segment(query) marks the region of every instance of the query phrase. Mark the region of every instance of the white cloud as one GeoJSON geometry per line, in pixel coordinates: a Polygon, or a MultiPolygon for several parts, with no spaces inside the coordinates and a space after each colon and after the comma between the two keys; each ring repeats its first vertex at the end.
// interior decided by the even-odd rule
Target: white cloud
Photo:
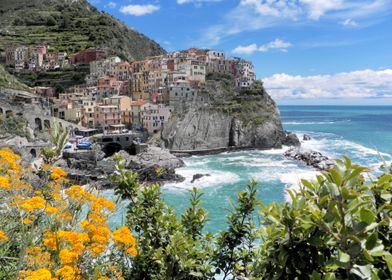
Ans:
{"type": "Polygon", "coordinates": [[[264,85],[273,98],[280,99],[329,99],[352,98],[392,98],[392,69],[378,70],[367,69],[358,71],[337,73],[333,75],[294,76],[283,73],[274,75],[270,77],[263,79],[264,85]]]}
{"type": "Polygon", "coordinates": [[[113,9],[116,8],[117,4],[114,2],[109,2],[107,5],[108,7],[113,9]]]}
{"type": "Polygon", "coordinates": [[[271,49],[279,49],[283,51],[288,50],[286,49],[292,46],[292,44],[290,43],[285,41],[278,38],[273,41],[267,44],[260,46],[258,50],[262,52],[266,52],[270,50],[271,49]]]}
{"type": "Polygon", "coordinates": [[[310,19],[317,20],[322,16],[328,12],[331,11],[336,10],[340,10],[345,9],[344,1],[342,0],[300,0],[301,3],[306,7],[307,13],[307,14],[310,19]]]}
{"type": "Polygon", "coordinates": [[[208,2],[220,2],[223,0],[176,0],[177,4],[181,5],[184,4],[189,4],[191,3],[199,5],[200,4],[208,2]]]}
{"type": "Polygon", "coordinates": [[[243,46],[241,45],[235,48],[232,52],[232,53],[237,54],[251,54],[257,51],[258,49],[257,45],[255,44],[251,44],[247,46],[243,46]]]}
{"type": "Polygon", "coordinates": [[[147,5],[133,5],[123,6],[120,8],[120,12],[124,14],[138,16],[140,16],[153,13],[159,10],[161,8],[160,7],[156,5],[149,4],[147,5]]]}
{"type": "MultiPolygon", "coordinates": [[[[392,14],[392,0],[240,0],[239,4],[225,15],[221,22],[203,30],[199,44],[209,48],[220,43],[222,39],[247,31],[254,31],[277,26],[313,24],[318,21],[326,20],[342,24],[345,20],[349,19],[349,24],[356,24],[359,19],[362,27],[367,25],[362,23],[365,21],[371,22],[375,19],[380,20],[392,14]]],[[[181,1],[190,1],[188,0],[178,0],[181,1]]]]}
{"type": "Polygon", "coordinates": [[[357,22],[349,18],[350,19],[347,19],[341,22],[342,25],[348,27],[357,27],[359,26],[357,22]]]}
{"type": "Polygon", "coordinates": [[[266,44],[262,45],[258,47],[255,43],[245,46],[239,45],[241,46],[236,47],[232,52],[235,54],[251,54],[258,51],[261,52],[267,52],[272,49],[277,49],[283,51],[287,51],[287,47],[288,48],[292,46],[292,44],[281,39],[278,38],[266,44]]]}

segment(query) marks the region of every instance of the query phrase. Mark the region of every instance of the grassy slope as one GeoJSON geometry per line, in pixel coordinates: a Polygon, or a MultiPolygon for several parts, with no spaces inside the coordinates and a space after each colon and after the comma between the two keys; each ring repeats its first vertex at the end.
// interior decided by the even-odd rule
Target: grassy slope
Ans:
{"type": "Polygon", "coordinates": [[[140,59],[150,55],[157,55],[165,52],[158,44],[139,33],[129,28],[122,23],[105,13],[99,11],[84,0],[19,0],[15,1],[5,0],[0,0],[0,51],[4,51],[5,48],[12,45],[18,45],[22,44],[27,46],[44,43],[49,44],[53,50],[65,51],[72,54],[89,47],[104,46],[113,49],[114,53],[128,59],[140,59]]]}
{"type": "MultiPolygon", "coordinates": [[[[161,54],[165,52],[159,45],[145,36],[129,28],[106,13],[100,12],[85,0],[0,0],[0,53],[10,46],[20,45],[31,46],[45,43],[50,46],[50,51],[65,51],[70,55],[90,47],[108,47],[112,50],[113,54],[129,60],[137,60],[148,56],[161,54]]],[[[82,66],[67,70],[62,73],[18,74],[17,77],[26,84],[30,86],[51,86],[60,90],[76,84],[80,84],[88,72],[87,68],[82,66]]],[[[11,74],[13,69],[7,69],[11,74]]]]}
{"type": "Polygon", "coordinates": [[[11,75],[6,71],[2,65],[0,65],[0,88],[9,88],[13,89],[30,91],[30,88],[24,84],[20,82],[17,78],[11,75]]]}

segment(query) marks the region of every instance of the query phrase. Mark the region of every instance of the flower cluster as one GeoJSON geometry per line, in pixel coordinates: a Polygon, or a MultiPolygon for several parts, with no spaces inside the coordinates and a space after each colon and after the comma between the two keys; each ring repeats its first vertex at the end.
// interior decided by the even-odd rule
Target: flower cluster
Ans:
{"type": "Polygon", "coordinates": [[[136,241],[132,234],[131,233],[128,227],[124,226],[119,229],[114,231],[113,234],[113,240],[116,244],[119,250],[122,250],[133,256],[137,255],[136,245],[136,241]]]}
{"type": "Polygon", "coordinates": [[[123,258],[128,258],[128,263],[132,256],[137,256],[136,241],[126,226],[112,232],[108,225],[108,215],[114,212],[116,208],[113,202],[93,194],[79,185],[68,186],[67,173],[57,167],[52,168],[48,165],[43,165],[40,173],[42,185],[37,188],[29,183],[29,174],[30,170],[21,168],[19,162],[19,157],[7,149],[1,149],[0,154],[0,205],[8,205],[7,221],[0,220],[0,258],[20,259],[11,266],[16,269],[13,278],[32,280],[75,280],[94,275],[94,279],[122,279],[121,270],[113,263],[126,263],[123,258]],[[18,255],[13,254],[20,251],[18,255]]]}

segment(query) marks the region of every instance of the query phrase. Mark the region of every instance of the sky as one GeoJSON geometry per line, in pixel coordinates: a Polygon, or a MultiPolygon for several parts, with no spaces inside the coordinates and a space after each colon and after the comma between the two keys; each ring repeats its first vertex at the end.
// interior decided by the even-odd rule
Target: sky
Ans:
{"type": "Polygon", "coordinates": [[[227,56],[238,56],[254,62],[257,79],[262,79],[269,93],[281,104],[392,105],[392,0],[88,0],[95,6],[119,19],[130,27],[146,35],[157,42],[168,51],[186,49],[192,47],[215,49],[225,51],[227,56]]]}

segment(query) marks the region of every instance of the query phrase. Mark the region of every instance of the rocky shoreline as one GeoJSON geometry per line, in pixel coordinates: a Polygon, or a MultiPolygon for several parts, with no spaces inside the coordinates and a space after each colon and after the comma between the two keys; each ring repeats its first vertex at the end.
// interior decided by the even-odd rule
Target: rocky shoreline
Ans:
{"type": "Polygon", "coordinates": [[[284,153],[284,156],[287,158],[296,160],[304,163],[309,166],[311,166],[317,170],[321,171],[325,171],[333,167],[335,163],[331,159],[317,151],[315,151],[298,147],[293,147],[295,148],[291,148],[284,153]]]}

